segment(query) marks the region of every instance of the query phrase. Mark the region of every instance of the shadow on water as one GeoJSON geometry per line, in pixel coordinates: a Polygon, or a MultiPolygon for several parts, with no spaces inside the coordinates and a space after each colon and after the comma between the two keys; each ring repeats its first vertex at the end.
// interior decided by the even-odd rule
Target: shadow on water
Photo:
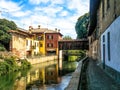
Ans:
{"type": "Polygon", "coordinates": [[[62,71],[62,75],[59,75],[58,64],[57,60],[55,61],[54,61],[43,63],[38,64],[34,65],[33,66],[30,70],[23,71],[11,73],[0,77],[0,90],[34,90],[38,89],[43,90],[64,90],[64,89],[67,85],[71,77],[71,74],[67,74],[72,72],[76,69],[77,63],[78,62],[65,62],[67,61],[63,62],[62,68],[63,66],[61,73],[62,71]]]}

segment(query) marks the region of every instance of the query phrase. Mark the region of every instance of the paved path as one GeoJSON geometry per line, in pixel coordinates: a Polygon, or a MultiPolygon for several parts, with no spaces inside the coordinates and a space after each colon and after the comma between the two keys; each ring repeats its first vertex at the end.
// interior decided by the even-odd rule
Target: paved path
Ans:
{"type": "Polygon", "coordinates": [[[87,72],[88,76],[87,75],[88,79],[88,90],[120,90],[120,84],[118,84],[104,72],[101,68],[97,66],[96,62],[92,60],[90,60],[89,63],[87,72]]]}

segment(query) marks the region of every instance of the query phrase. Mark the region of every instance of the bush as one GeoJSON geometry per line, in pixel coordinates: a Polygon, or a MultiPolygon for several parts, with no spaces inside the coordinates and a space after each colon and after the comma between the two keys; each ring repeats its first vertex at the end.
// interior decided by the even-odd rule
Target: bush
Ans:
{"type": "Polygon", "coordinates": [[[0,75],[6,74],[12,72],[20,70],[28,69],[32,66],[31,65],[26,59],[22,60],[21,61],[21,66],[17,66],[19,65],[17,64],[14,57],[10,57],[8,58],[4,58],[4,61],[2,62],[0,62],[0,75]]]}
{"type": "Polygon", "coordinates": [[[25,59],[23,60],[21,60],[21,65],[20,69],[27,69],[31,67],[31,64],[25,59]]]}
{"type": "Polygon", "coordinates": [[[18,71],[18,66],[14,58],[10,57],[12,58],[7,58],[5,59],[5,63],[9,64],[8,65],[8,69],[11,71],[18,71]]]}
{"type": "Polygon", "coordinates": [[[6,51],[6,49],[4,48],[5,47],[0,45],[0,51],[6,51]]]}

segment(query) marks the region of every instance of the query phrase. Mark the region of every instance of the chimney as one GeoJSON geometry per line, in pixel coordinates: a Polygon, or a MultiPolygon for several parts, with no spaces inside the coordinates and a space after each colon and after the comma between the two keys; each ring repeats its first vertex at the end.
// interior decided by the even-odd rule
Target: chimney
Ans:
{"type": "Polygon", "coordinates": [[[57,32],[57,28],[55,28],[56,33],[57,32]]]}
{"type": "Polygon", "coordinates": [[[60,29],[58,29],[58,32],[60,32],[60,29]]]}
{"type": "Polygon", "coordinates": [[[34,28],[31,26],[29,26],[29,30],[32,30],[34,28]]]}
{"type": "Polygon", "coordinates": [[[38,25],[38,29],[40,29],[40,25],[38,25]]]}

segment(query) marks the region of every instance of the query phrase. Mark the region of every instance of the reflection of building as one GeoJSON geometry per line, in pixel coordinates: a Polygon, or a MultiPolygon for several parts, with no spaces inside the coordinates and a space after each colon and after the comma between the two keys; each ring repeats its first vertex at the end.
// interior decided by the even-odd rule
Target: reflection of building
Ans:
{"type": "Polygon", "coordinates": [[[51,65],[53,66],[47,66],[49,67],[45,68],[45,74],[46,72],[45,76],[45,80],[47,84],[56,83],[54,84],[58,83],[58,67],[55,65],[51,65]]]}
{"type": "Polygon", "coordinates": [[[26,81],[25,77],[21,77],[20,79],[15,81],[14,88],[14,90],[26,90],[26,81]]]}
{"type": "Polygon", "coordinates": [[[58,39],[59,41],[62,37],[62,35],[59,30],[50,30],[47,28],[40,28],[40,26],[37,28],[33,28],[31,25],[29,28],[29,31],[20,29],[18,30],[11,30],[9,31],[12,36],[11,42],[10,45],[11,51],[16,55],[21,58],[25,58],[27,56],[44,55],[52,54],[57,55],[58,53],[58,39]]]}
{"type": "Polygon", "coordinates": [[[34,71],[33,69],[29,74],[28,74],[26,78],[27,80],[26,79],[27,86],[34,84],[39,85],[39,86],[45,84],[45,83],[48,84],[55,83],[56,84],[61,81],[59,81],[58,72],[58,65],[56,64],[55,64],[45,67],[40,68],[34,71]]]}
{"type": "Polygon", "coordinates": [[[42,69],[38,69],[34,71],[31,71],[27,76],[27,81],[26,79],[27,83],[28,84],[32,84],[36,82],[36,83],[40,84],[44,84],[45,82],[45,73],[44,68],[40,68],[42,69]]]}

